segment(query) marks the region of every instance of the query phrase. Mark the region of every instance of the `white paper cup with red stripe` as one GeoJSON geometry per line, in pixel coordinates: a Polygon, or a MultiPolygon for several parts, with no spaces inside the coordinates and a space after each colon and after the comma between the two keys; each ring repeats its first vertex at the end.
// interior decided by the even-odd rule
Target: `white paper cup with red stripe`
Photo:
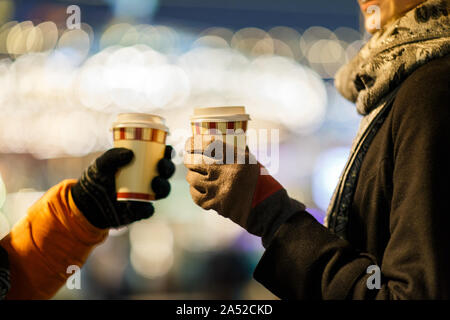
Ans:
{"type": "Polygon", "coordinates": [[[137,113],[123,113],[118,115],[116,122],[113,123],[113,129],[114,147],[118,148],[121,147],[131,149],[134,154],[134,158],[130,163],[119,170],[116,176],[116,189],[118,201],[138,201],[149,202],[155,199],[155,194],[151,188],[151,182],[158,174],[157,167],[157,163],[164,157],[166,138],[169,131],[165,123],[164,118],[156,115],[137,113]]]}
{"type": "Polygon", "coordinates": [[[194,109],[194,114],[191,118],[191,126],[193,135],[240,135],[245,134],[250,116],[246,114],[245,107],[241,106],[232,106],[228,107],[219,107],[197,108],[194,109]]]}
{"type": "MultiPolygon", "coordinates": [[[[248,122],[250,118],[248,114],[246,114],[245,107],[241,106],[228,106],[224,107],[219,107],[197,108],[194,109],[194,114],[191,118],[191,126],[194,139],[194,144],[199,143],[203,144],[208,142],[209,138],[208,136],[214,136],[215,141],[216,139],[223,140],[229,147],[232,143],[238,150],[245,150],[246,144],[246,135],[248,122]]],[[[191,156],[191,159],[187,160],[194,162],[195,156],[191,156]]],[[[225,160],[223,161],[233,161],[237,160],[233,158],[225,160]]]]}

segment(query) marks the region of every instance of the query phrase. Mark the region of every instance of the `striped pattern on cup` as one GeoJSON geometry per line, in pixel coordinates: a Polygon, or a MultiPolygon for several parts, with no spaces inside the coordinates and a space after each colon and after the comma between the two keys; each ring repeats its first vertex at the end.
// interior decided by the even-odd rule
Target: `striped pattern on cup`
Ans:
{"type": "Polygon", "coordinates": [[[114,135],[114,141],[121,140],[136,140],[154,142],[158,143],[165,144],[167,133],[162,130],[150,128],[126,128],[122,127],[113,129],[114,135]]]}
{"type": "Polygon", "coordinates": [[[194,135],[202,135],[235,134],[241,130],[245,133],[247,129],[247,121],[231,121],[229,122],[192,122],[191,124],[192,130],[194,135]]]}

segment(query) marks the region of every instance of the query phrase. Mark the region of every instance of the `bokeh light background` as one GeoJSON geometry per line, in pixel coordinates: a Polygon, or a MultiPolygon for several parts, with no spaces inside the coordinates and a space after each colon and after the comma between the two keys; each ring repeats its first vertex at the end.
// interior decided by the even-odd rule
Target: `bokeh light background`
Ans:
{"type": "Polygon", "coordinates": [[[185,178],[186,170],[181,163],[181,151],[189,132],[189,116],[197,106],[245,105],[253,120],[249,127],[256,129],[278,129],[280,133],[280,167],[274,174],[293,197],[305,203],[309,211],[321,222],[360,120],[353,105],[342,98],[334,89],[333,78],[337,69],[351,59],[369,37],[362,30],[356,1],[244,0],[170,0],[22,1],[0,0],[0,239],[26,212],[27,208],[51,186],[67,178],[77,178],[93,159],[112,146],[110,126],[118,112],[156,113],[165,117],[171,130],[169,141],[179,152],[175,160],[177,166],[170,197],[155,203],[156,215],[150,219],[110,233],[108,240],[94,251],[82,271],[82,290],[61,289],[56,299],[217,299],[271,299],[275,297],[252,278],[252,272],[263,252],[260,239],[247,234],[243,229],[213,212],[205,212],[193,204],[185,178]],[[75,4],[81,8],[81,29],[67,29],[67,7],[75,4]]]}

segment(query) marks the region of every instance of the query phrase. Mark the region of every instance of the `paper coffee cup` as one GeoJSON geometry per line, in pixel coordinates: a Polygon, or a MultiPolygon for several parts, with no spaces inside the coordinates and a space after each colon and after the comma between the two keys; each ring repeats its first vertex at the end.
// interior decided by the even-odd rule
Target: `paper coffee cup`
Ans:
{"type": "Polygon", "coordinates": [[[163,118],[156,115],[137,113],[123,113],[118,115],[117,120],[113,124],[114,147],[121,147],[131,149],[134,153],[134,158],[130,163],[119,170],[116,176],[116,189],[118,201],[138,201],[149,202],[155,199],[155,194],[151,188],[151,181],[158,175],[157,164],[164,157],[166,137],[168,133],[168,129],[163,118]]]}
{"type": "MultiPolygon", "coordinates": [[[[214,158],[220,162],[227,163],[234,163],[245,154],[247,139],[246,135],[248,122],[250,119],[243,106],[231,106],[229,107],[218,107],[198,108],[194,109],[194,114],[190,117],[193,136],[193,148],[200,148],[202,151],[208,149],[212,156],[214,152],[214,158]],[[214,141],[219,140],[226,144],[215,144],[209,149],[212,137],[214,141]],[[219,150],[223,158],[219,161],[216,154],[219,150]],[[235,150],[229,154],[224,148],[225,146],[229,150],[235,150]]],[[[185,162],[196,163],[203,160],[195,154],[185,155],[185,162]]]]}
{"type": "Polygon", "coordinates": [[[198,108],[194,108],[194,114],[191,118],[191,126],[193,135],[239,135],[244,134],[247,130],[247,125],[250,118],[248,114],[246,114],[245,107],[241,106],[233,106],[231,107],[220,107],[198,108]]]}

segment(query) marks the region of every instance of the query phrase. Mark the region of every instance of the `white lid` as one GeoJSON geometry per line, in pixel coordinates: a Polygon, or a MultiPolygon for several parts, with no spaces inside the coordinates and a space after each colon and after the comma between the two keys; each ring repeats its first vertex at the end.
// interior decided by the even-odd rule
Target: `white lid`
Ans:
{"type": "Polygon", "coordinates": [[[228,106],[224,107],[218,107],[196,108],[194,110],[194,115],[190,119],[195,122],[202,121],[214,121],[218,122],[231,121],[246,121],[250,120],[250,116],[246,112],[244,106],[228,106]]]}
{"type": "Polygon", "coordinates": [[[168,132],[169,130],[165,123],[165,119],[157,115],[140,113],[122,113],[117,116],[116,120],[113,124],[113,128],[128,127],[140,127],[157,129],[162,130],[168,132]]]}

